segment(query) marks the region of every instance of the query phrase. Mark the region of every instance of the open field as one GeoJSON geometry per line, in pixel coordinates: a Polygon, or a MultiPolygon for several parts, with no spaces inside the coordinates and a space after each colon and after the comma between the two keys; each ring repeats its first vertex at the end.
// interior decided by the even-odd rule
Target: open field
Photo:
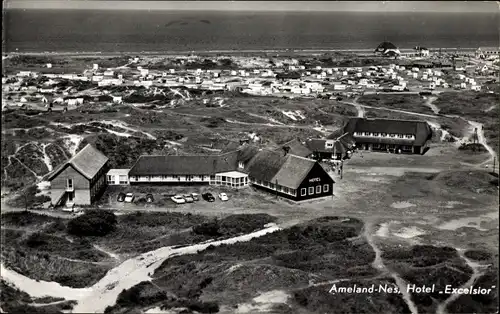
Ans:
{"type": "Polygon", "coordinates": [[[499,128],[498,120],[499,114],[499,107],[500,99],[497,94],[493,94],[485,92],[474,93],[476,92],[468,92],[452,93],[441,93],[434,103],[440,110],[441,114],[456,115],[465,119],[474,121],[483,124],[483,128],[488,144],[493,147],[494,151],[499,155],[499,136],[498,138],[499,128]]]}
{"type": "Polygon", "coordinates": [[[420,113],[429,114],[433,114],[433,111],[428,107],[424,105],[425,101],[420,95],[416,94],[392,94],[380,95],[372,94],[370,95],[364,95],[358,98],[358,102],[363,105],[366,105],[374,107],[378,107],[394,109],[405,110],[420,113]]]}
{"type": "Polygon", "coordinates": [[[57,282],[70,287],[81,288],[91,285],[103,277],[106,272],[121,261],[139,254],[165,246],[184,245],[201,242],[216,238],[225,238],[251,232],[274,220],[271,216],[263,214],[259,215],[232,215],[219,219],[198,215],[175,213],[143,213],[139,212],[118,216],[116,226],[112,231],[100,236],[78,236],[72,233],[70,227],[72,221],[81,218],[66,219],[46,216],[28,212],[2,214],[2,260],[4,265],[17,272],[34,279],[57,282]]]}

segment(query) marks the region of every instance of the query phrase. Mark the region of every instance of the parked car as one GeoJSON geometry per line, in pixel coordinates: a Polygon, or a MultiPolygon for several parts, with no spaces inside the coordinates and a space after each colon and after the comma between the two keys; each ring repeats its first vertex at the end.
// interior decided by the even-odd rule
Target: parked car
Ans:
{"type": "Polygon", "coordinates": [[[171,197],[171,200],[177,204],[182,204],[186,203],[186,200],[180,195],[176,195],[171,197]]]}
{"type": "Polygon", "coordinates": [[[134,193],[127,193],[124,199],[124,202],[129,203],[133,202],[135,198],[133,194],[134,193]]]}
{"type": "Polygon", "coordinates": [[[191,195],[194,201],[199,201],[199,194],[197,193],[191,193],[191,195]]]}
{"type": "Polygon", "coordinates": [[[228,197],[226,193],[219,193],[218,195],[221,200],[224,201],[228,201],[228,197]]]}
{"type": "Polygon", "coordinates": [[[119,202],[123,202],[126,196],[125,193],[119,193],[117,197],[117,201],[119,202]]]}
{"type": "Polygon", "coordinates": [[[206,201],[209,202],[213,202],[215,201],[215,197],[210,193],[207,192],[207,193],[202,194],[202,198],[206,201]]]}
{"type": "Polygon", "coordinates": [[[183,195],[184,200],[185,198],[186,203],[190,203],[194,202],[194,198],[191,195],[187,194],[185,195],[183,195]]]}
{"type": "Polygon", "coordinates": [[[154,202],[154,198],[152,194],[151,195],[150,193],[146,195],[146,202],[150,203],[154,202]]]}

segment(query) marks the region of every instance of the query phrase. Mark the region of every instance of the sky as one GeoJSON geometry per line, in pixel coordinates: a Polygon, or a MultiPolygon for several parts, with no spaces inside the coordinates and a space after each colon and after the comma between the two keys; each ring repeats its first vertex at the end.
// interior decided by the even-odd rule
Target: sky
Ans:
{"type": "Polygon", "coordinates": [[[145,0],[131,1],[107,0],[4,0],[4,8],[33,9],[100,9],[148,10],[193,10],[240,11],[338,11],[365,12],[426,12],[430,11],[439,12],[499,12],[500,2],[490,1],[149,1],[145,0]]]}

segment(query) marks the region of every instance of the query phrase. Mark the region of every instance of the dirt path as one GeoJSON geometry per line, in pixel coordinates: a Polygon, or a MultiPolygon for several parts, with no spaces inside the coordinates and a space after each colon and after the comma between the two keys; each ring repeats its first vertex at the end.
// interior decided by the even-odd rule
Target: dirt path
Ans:
{"type": "Polygon", "coordinates": [[[364,229],[364,235],[367,242],[373,249],[375,253],[375,258],[372,264],[373,267],[378,270],[391,276],[395,281],[402,295],[403,299],[407,305],[412,314],[419,314],[416,306],[412,300],[411,295],[407,291],[407,285],[405,281],[396,273],[388,269],[385,265],[382,258],[382,251],[378,247],[375,242],[373,235],[375,232],[373,223],[366,221],[364,229]]]}
{"type": "MultiPolygon", "coordinates": [[[[264,123],[255,123],[239,121],[240,120],[229,119],[225,118],[225,121],[229,123],[236,124],[246,125],[259,127],[260,126],[268,127],[285,128],[306,129],[314,129],[314,127],[312,126],[303,126],[291,125],[283,124],[280,122],[278,122],[282,124],[264,123]]],[[[173,111],[172,112],[172,113],[183,116],[201,118],[210,118],[210,116],[185,113],[181,113],[173,111]]],[[[261,116],[257,117],[263,118],[265,118],[261,116]]]]}
{"type": "MultiPolygon", "coordinates": [[[[377,107],[366,105],[358,104],[359,107],[363,108],[367,108],[372,109],[389,111],[402,113],[411,115],[415,115],[430,118],[438,118],[438,116],[436,115],[427,114],[414,112],[404,110],[387,108],[383,107],[377,107]]],[[[343,101],[339,102],[342,103],[351,105],[355,106],[355,104],[350,102],[343,101]]]]}
{"type": "Polygon", "coordinates": [[[483,126],[482,124],[474,121],[469,120],[468,123],[472,125],[473,129],[470,131],[473,133],[475,127],[477,130],[477,136],[478,142],[484,146],[487,150],[491,156],[489,160],[485,161],[484,163],[488,162],[495,158],[498,161],[498,157],[496,153],[491,146],[488,145],[486,139],[484,135],[483,126]]]}
{"type": "Polygon", "coordinates": [[[74,288],[63,286],[55,282],[49,282],[40,280],[38,281],[27,277],[5,267],[2,262],[1,267],[1,278],[17,287],[18,289],[27,293],[32,297],[40,298],[48,296],[52,297],[63,298],[71,300],[82,298],[88,294],[92,290],[89,288],[74,288]]]}
{"type": "Polygon", "coordinates": [[[440,109],[435,105],[432,103],[438,98],[434,96],[426,97],[424,95],[424,99],[426,100],[424,104],[432,110],[435,114],[439,114],[440,109]]]}
{"type": "Polygon", "coordinates": [[[79,300],[72,312],[102,313],[106,307],[114,305],[119,294],[124,289],[128,289],[141,282],[151,280],[150,275],[167,259],[174,256],[189,254],[195,254],[200,251],[204,250],[211,245],[216,246],[224,244],[233,244],[237,242],[244,242],[282,229],[275,224],[267,224],[265,229],[239,236],[223,240],[202,243],[179,248],[173,247],[164,247],[141,255],[128,260],[111,270],[97,283],[91,287],[85,288],[74,288],[63,286],[58,283],[31,279],[14,271],[7,268],[1,263],[1,273],[4,280],[33,297],[41,298],[46,296],[64,298],[68,300],[79,300]]]}
{"type": "Polygon", "coordinates": [[[209,245],[218,246],[224,244],[232,244],[238,242],[244,242],[260,236],[280,230],[281,228],[276,225],[272,224],[265,229],[248,234],[224,240],[216,241],[179,248],[165,247],[149,252],[128,260],[108,272],[100,281],[90,288],[91,292],[87,294],[79,300],[78,304],[73,308],[73,312],[78,313],[84,312],[89,313],[94,313],[103,312],[107,306],[114,305],[119,294],[122,290],[127,289],[143,281],[147,281],[151,280],[150,275],[167,259],[173,256],[189,254],[195,254],[200,251],[205,250],[209,245]]]}
{"type": "Polygon", "coordinates": [[[357,102],[357,98],[352,102],[343,101],[342,103],[348,104],[354,106],[357,110],[358,112],[357,117],[362,118],[366,117],[365,116],[365,112],[364,107],[366,107],[362,105],[357,102]]]}
{"type": "Polygon", "coordinates": [[[121,259],[118,255],[113,252],[107,250],[101,247],[94,244],[93,247],[97,250],[104,253],[110,257],[118,261],[122,260],[121,259]]]}
{"type": "MultiPolygon", "coordinates": [[[[473,286],[476,281],[483,275],[488,265],[483,265],[479,263],[469,260],[464,254],[464,250],[460,249],[457,249],[460,256],[473,271],[473,273],[468,281],[460,287],[464,289],[473,286]]],[[[448,298],[438,305],[436,312],[436,314],[447,314],[447,306],[457,299],[462,295],[458,294],[451,294],[448,298]]]]}

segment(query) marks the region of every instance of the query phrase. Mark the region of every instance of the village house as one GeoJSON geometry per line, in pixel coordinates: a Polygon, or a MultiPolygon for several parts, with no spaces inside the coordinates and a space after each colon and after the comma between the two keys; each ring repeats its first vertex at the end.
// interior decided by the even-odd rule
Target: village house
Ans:
{"type": "Polygon", "coordinates": [[[325,139],[308,139],[305,143],[306,147],[313,153],[307,157],[320,161],[323,160],[343,160],[349,158],[355,149],[356,146],[354,138],[348,133],[341,134],[338,132],[334,132],[325,139]]]}
{"type": "Polygon", "coordinates": [[[238,189],[252,185],[286,198],[297,201],[332,195],[333,180],[318,162],[314,160],[291,154],[285,151],[279,152],[267,150],[260,150],[250,145],[238,150],[219,155],[177,156],[141,156],[128,173],[130,185],[145,184],[191,185],[207,185],[226,186],[238,189]]]}
{"type": "Polygon", "coordinates": [[[53,206],[64,205],[71,207],[75,205],[89,205],[93,203],[102,191],[106,184],[105,176],[108,170],[108,158],[95,148],[88,143],[84,148],[80,150],[77,154],[54,170],[48,178],[51,184],[51,203],[53,206]]]}
{"type": "Polygon", "coordinates": [[[344,128],[344,132],[351,134],[355,140],[357,148],[368,150],[393,152],[398,153],[404,153],[421,154],[425,153],[432,135],[432,131],[429,125],[424,121],[409,121],[403,120],[381,119],[351,118],[344,128]]]}

